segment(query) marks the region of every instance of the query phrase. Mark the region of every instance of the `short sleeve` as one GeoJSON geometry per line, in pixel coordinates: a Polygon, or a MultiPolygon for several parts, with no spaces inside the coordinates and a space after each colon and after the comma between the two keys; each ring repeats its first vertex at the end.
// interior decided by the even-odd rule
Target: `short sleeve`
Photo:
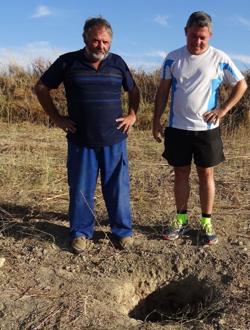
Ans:
{"type": "Polygon", "coordinates": [[[174,61],[174,60],[170,58],[167,56],[163,63],[163,66],[162,64],[160,75],[161,79],[168,80],[168,79],[172,79],[172,77],[171,68],[174,61]]]}
{"type": "Polygon", "coordinates": [[[223,57],[220,63],[219,64],[221,72],[223,79],[223,83],[229,85],[234,86],[236,83],[244,78],[243,74],[241,72],[230,58],[230,57],[223,53],[223,57]]]}
{"type": "Polygon", "coordinates": [[[66,64],[61,55],[44,73],[40,78],[43,83],[49,88],[52,89],[56,89],[62,82],[64,78],[64,76],[65,68],[66,64]]]}
{"type": "Polygon", "coordinates": [[[131,91],[135,86],[136,85],[132,75],[127,65],[123,59],[121,59],[121,67],[123,74],[123,82],[122,80],[123,89],[126,91],[131,91]]]}

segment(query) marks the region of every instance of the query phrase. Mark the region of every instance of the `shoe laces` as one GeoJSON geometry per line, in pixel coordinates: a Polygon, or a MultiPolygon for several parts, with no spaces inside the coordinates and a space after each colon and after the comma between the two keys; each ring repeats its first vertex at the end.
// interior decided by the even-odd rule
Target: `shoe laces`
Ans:
{"type": "Polygon", "coordinates": [[[180,229],[183,225],[183,224],[179,222],[175,217],[171,222],[169,226],[169,227],[171,230],[175,230],[180,229]]]}
{"type": "Polygon", "coordinates": [[[205,233],[209,235],[213,235],[214,233],[213,228],[211,223],[207,223],[203,225],[202,226],[202,227],[205,233]]]}

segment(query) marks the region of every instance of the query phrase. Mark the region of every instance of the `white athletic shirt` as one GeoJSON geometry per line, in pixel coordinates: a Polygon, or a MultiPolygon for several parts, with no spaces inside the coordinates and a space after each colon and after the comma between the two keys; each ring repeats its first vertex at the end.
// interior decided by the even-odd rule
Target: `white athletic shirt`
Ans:
{"type": "Polygon", "coordinates": [[[218,94],[220,85],[223,84],[234,86],[236,83],[244,78],[242,74],[229,57],[223,52],[211,46],[205,52],[200,55],[192,55],[185,46],[168,54],[163,64],[161,71],[161,79],[172,79],[172,89],[169,120],[168,126],[186,130],[199,131],[213,129],[220,124],[209,124],[203,120],[203,114],[219,106],[218,94]]]}

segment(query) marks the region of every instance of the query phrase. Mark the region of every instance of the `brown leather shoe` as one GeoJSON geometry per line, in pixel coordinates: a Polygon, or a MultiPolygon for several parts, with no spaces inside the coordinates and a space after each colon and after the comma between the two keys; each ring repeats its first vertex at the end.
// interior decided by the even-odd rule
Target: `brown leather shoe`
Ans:
{"type": "Polygon", "coordinates": [[[77,237],[73,239],[72,244],[73,245],[71,245],[74,252],[74,253],[79,254],[83,252],[86,248],[88,244],[88,239],[84,236],[79,236],[81,237],[77,237]]]}
{"type": "Polygon", "coordinates": [[[126,236],[128,237],[124,237],[119,240],[120,245],[122,249],[127,250],[129,250],[132,246],[134,242],[134,238],[131,236],[126,236]]]}

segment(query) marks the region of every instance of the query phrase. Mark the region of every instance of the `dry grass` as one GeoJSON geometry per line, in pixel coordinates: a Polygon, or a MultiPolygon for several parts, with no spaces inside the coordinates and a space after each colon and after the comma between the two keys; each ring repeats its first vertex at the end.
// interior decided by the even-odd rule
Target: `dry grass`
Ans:
{"type": "MultiPolygon", "coordinates": [[[[41,109],[36,97],[32,90],[35,83],[50,64],[42,59],[37,59],[32,65],[33,69],[29,72],[26,71],[21,67],[10,65],[5,73],[0,73],[0,119],[9,123],[23,122],[27,121],[38,124],[53,125],[41,109]]],[[[133,71],[134,78],[140,90],[141,94],[140,110],[138,116],[138,120],[136,124],[136,128],[141,129],[151,129],[152,114],[154,107],[154,99],[160,78],[159,71],[148,73],[141,71],[133,71]]],[[[230,131],[243,123],[249,126],[250,93],[248,89],[240,103],[230,112],[224,121],[223,126],[230,131]]],[[[52,92],[54,101],[60,112],[65,115],[67,112],[63,86],[61,85],[58,89],[52,92]]],[[[227,88],[221,88],[221,98],[225,99],[231,91],[227,88]]],[[[248,70],[244,73],[250,86],[250,75],[248,70]]],[[[126,93],[123,97],[124,110],[126,108],[126,93]]],[[[167,116],[168,109],[165,114],[167,116]]]]}
{"type": "MultiPolygon", "coordinates": [[[[169,245],[160,239],[162,227],[170,220],[175,210],[172,191],[173,185],[173,175],[172,170],[161,157],[162,145],[153,141],[150,131],[133,130],[128,139],[131,182],[131,198],[134,220],[134,231],[137,243],[132,252],[128,253],[116,250],[105,238],[109,228],[106,221],[107,217],[98,182],[96,201],[97,236],[92,246],[81,256],[74,257],[68,247],[67,217],[68,195],[66,172],[66,142],[62,130],[27,123],[11,124],[0,122],[0,147],[1,153],[0,174],[0,255],[6,258],[5,266],[0,271],[0,288],[4,304],[0,302],[0,315],[4,329],[16,328],[25,329],[115,329],[160,329],[161,325],[132,320],[129,316],[129,310],[135,307],[137,302],[163,285],[167,286],[172,281],[179,283],[190,275],[198,279],[208,276],[214,285],[221,287],[223,281],[230,281],[230,286],[226,284],[221,288],[225,293],[219,301],[223,314],[222,322],[242,330],[247,328],[247,267],[245,250],[249,236],[248,221],[250,215],[249,202],[250,197],[249,148],[248,130],[244,128],[224,138],[227,160],[216,169],[216,178],[217,190],[214,217],[215,226],[221,242],[218,249],[206,251],[190,241],[169,245]],[[235,305],[238,311],[235,316],[235,305]]],[[[177,320],[173,317],[163,325],[164,329],[183,329],[183,324],[192,324],[203,329],[216,329],[221,313],[212,301],[210,306],[200,314],[188,319],[185,313],[177,320]],[[214,328],[209,322],[217,322],[214,328]],[[211,310],[211,315],[203,314],[211,310]]],[[[198,193],[197,176],[194,171],[191,182],[192,190],[190,201],[191,222],[197,229],[197,220],[200,214],[198,193]]],[[[179,292],[180,300],[183,292],[179,292]]]]}
{"type": "MultiPolygon", "coordinates": [[[[138,116],[139,124],[131,131],[128,141],[131,184],[131,199],[134,222],[134,233],[137,243],[130,253],[117,250],[110,240],[107,216],[98,180],[95,202],[96,231],[94,241],[84,254],[76,257],[71,252],[68,242],[68,193],[66,169],[66,141],[63,131],[53,127],[40,109],[31,87],[47,65],[38,61],[32,73],[23,72],[20,68],[10,68],[9,73],[0,77],[0,119],[0,237],[0,255],[6,259],[4,266],[0,269],[0,289],[2,297],[0,304],[1,329],[105,329],[157,330],[162,328],[179,330],[189,326],[199,329],[247,329],[247,308],[249,301],[247,286],[249,241],[250,159],[249,122],[245,119],[249,109],[249,90],[239,105],[239,118],[232,111],[222,128],[227,161],[216,168],[216,196],[214,212],[214,224],[220,240],[218,249],[207,251],[200,247],[196,236],[191,241],[168,244],[161,239],[162,229],[171,219],[175,212],[173,193],[173,171],[161,157],[163,145],[153,141],[150,130],[154,96],[158,74],[147,75],[142,72],[135,75],[142,93],[142,105],[138,116]],[[178,313],[178,320],[173,316],[163,324],[136,321],[129,317],[129,312],[142,299],[162,286],[170,289],[172,281],[178,284],[180,301],[184,293],[180,285],[184,279],[195,293],[198,289],[188,280],[190,276],[198,280],[209,277],[209,281],[223,292],[218,303],[213,301],[209,306],[190,319],[186,309],[178,313]],[[235,128],[243,120],[245,125],[235,128]]],[[[200,213],[197,176],[193,167],[191,179],[191,193],[189,207],[192,225],[196,230],[200,213]]],[[[60,109],[65,112],[65,103],[62,88],[54,94],[60,109]]]]}
{"type": "MultiPolygon", "coordinates": [[[[0,195],[2,203],[16,204],[40,209],[67,212],[67,204],[68,196],[66,170],[66,140],[64,134],[61,130],[27,123],[10,125],[5,123],[1,123],[1,131],[0,148],[1,152],[0,175],[1,190],[0,195]]],[[[155,142],[151,136],[150,131],[139,131],[135,129],[131,133],[129,139],[129,152],[132,198],[133,208],[137,218],[143,221],[145,214],[152,219],[166,216],[166,213],[170,214],[175,211],[174,201],[171,191],[173,184],[173,171],[161,157],[163,145],[155,142]]],[[[249,162],[250,158],[249,149],[248,128],[242,128],[230,136],[224,135],[225,152],[227,160],[216,169],[217,193],[216,205],[219,211],[221,205],[229,200],[240,208],[245,209],[249,200],[249,162]]],[[[193,213],[200,212],[195,208],[198,203],[197,178],[194,168],[191,183],[192,187],[192,201],[190,207],[193,213]]],[[[100,186],[98,181],[96,201],[98,215],[106,211],[101,197],[100,186]]]]}
{"type": "Polygon", "coordinates": [[[16,124],[15,125],[1,124],[1,139],[0,146],[1,154],[0,175],[1,185],[4,189],[7,200],[19,200],[20,204],[30,203],[31,200],[41,202],[43,199],[45,204],[47,199],[52,195],[61,195],[61,187],[65,186],[66,180],[60,185],[61,182],[66,175],[61,173],[65,170],[65,149],[66,143],[63,139],[62,133],[58,130],[54,130],[52,136],[49,129],[43,126],[33,125],[26,123],[20,125],[16,124]]]}

